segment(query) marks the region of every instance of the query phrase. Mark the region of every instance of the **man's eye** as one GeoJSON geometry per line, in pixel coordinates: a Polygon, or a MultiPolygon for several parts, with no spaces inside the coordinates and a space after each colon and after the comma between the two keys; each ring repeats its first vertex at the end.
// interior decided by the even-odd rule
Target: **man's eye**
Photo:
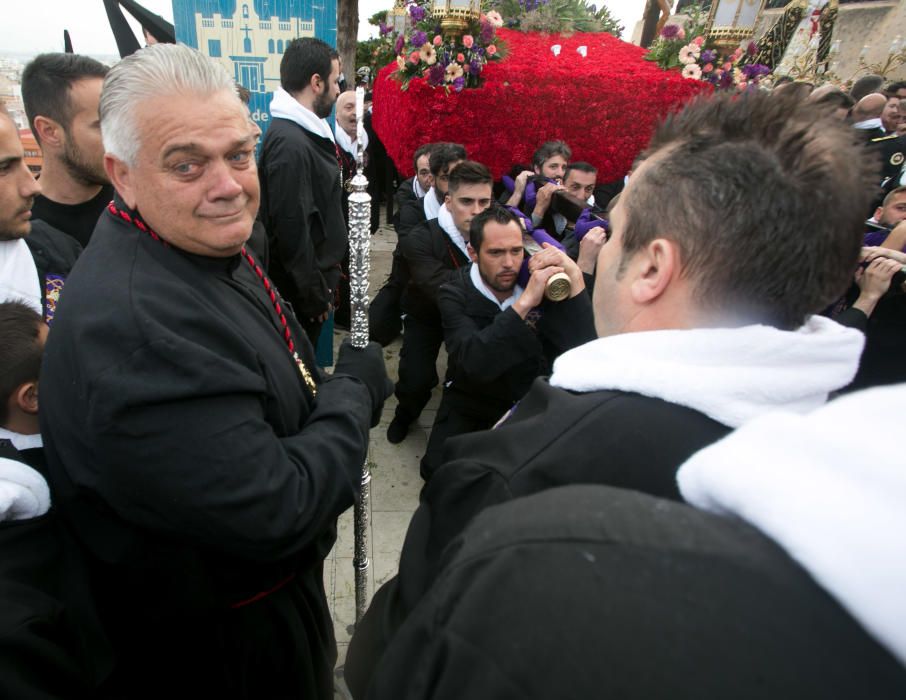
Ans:
{"type": "Polygon", "coordinates": [[[191,162],[183,162],[177,164],[173,166],[173,170],[180,174],[191,174],[195,172],[197,168],[197,163],[191,162]]]}
{"type": "Polygon", "coordinates": [[[243,151],[232,154],[229,158],[229,160],[235,163],[244,163],[248,162],[251,156],[251,151],[243,151]]]}

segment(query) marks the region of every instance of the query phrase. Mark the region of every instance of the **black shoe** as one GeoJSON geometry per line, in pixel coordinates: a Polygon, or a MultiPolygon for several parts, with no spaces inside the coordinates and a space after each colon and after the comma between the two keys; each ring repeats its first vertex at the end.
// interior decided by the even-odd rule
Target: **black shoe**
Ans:
{"type": "Polygon", "coordinates": [[[395,416],[388,427],[387,432],[387,440],[392,444],[399,444],[405,439],[409,431],[409,422],[400,416],[395,416]]]}

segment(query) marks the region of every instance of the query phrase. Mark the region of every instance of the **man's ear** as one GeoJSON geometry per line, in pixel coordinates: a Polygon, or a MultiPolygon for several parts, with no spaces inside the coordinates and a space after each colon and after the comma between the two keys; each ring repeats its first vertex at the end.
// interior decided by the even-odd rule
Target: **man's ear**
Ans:
{"type": "Polygon", "coordinates": [[[637,304],[644,305],[655,301],[665,293],[680,271],[680,264],[679,247],[675,242],[668,239],[660,238],[652,241],[634,256],[630,264],[630,271],[634,276],[630,288],[631,297],[637,304]]]}
{"type": "Polygon", "coordinates": [[[135,209],[137,202],[133,185],[131,167],[116,157],[109,153],[105,153],[104,158],[104,167],[110,181],[119,195],[130,209],[135,209]]]}
{"type": "Polygon", "coordinates": [[[320,94],[321,90],[321,85],[325,82],[319,74],[315,73],[310,77],[309,85],[315,94],[320,94]]]}
{"type": "Polygon", "coordinates": [[[469,256],[473,263],[478,263],[478,256],[471,243],[468,241],[466,245],[469,256]]]}
{"type": "Polygon", "coordinates": [[[873,218],[880,223],[880,217],[882,216],[883,212],[883,207],[877,207],[873,215],[873,218]]]}
{"type": "Polygon", "coordinates": [[[35,135],[42,147],[61,147],[63,142],[64,134],[61,125],[52,119],[40,115],[35,117],[34,122],[34,127],[35,135]]]}
{"type": "Polygon", "coordinates": [[[38,412],[38,381],[30,381],[22,384],[15,390],[14,394],[16,406],[22,411],[31,415],[36,415],[38,412]]]}
{"type": "Polygon", "coordinates": [[[444,196],[444,203],[448,205],[451,201],[451,196],[449,192],[449,190],[444,196]]]}

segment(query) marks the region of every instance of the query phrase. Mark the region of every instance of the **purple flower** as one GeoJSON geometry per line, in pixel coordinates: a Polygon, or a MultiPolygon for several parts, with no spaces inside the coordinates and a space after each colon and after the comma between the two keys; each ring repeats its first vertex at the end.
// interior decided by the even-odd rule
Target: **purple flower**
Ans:
{"type": "Polygon", "coordinates": [[[405,38],[401,33],[397,38],[395,44],[395,53],[399,55],[402,53],[405,43],[405,38]]]}
{"type": "Polygon", "coordinates": [[[480,74],[482,67],[480,61],[474,58],[469,65],[469,70],[470,74],[476,76],[480,74]]]}
{"type": "Polygon", "coordinates": [[[418,5],[414,4],[410,5],[409,12],[411,19],[415,22],[419,22],[423,20],[426,15],[426,10],[422,7],[418,5]]]}
{"type": "Polygon", "coordinates": [[[380,36],[384,36],[392,31],[392,28],[386,24],[382,20],[379,25],[380,36]]]}
{"type": "Polygon", "coordinates": [[[762,64],[748,64],[741,67],[741,72],[750,80],[755,80],[765,75],[770,72],[770,69],[766,66],[762,64]]]}
{"type": "Polygon", "coordinates": [[[758,52],[758,45],[754,42],[749,42],[746,50],[747,56],[751,57],[755,56],[758,52]]]}
{"type": "Polygon", "coordinates": [[[679,25],[665,25],[661,31],[661,36],[666,39],[672,39],[677,37],[679,32],[679,25]]]}
{"type": "Polygon", "coordinates": [[[445,65],[439,62],[429,68],[427,75],[427,80],[428,84],[436,87],[442,85],[445,79],[445,65]]]}
{"type": "Polygon", "coordinates": [[[456,92],[460,92],[465,86],[465,81],[464,77],[460,76],[460,77],[454,79],[452,83],[453,87],[456,92]]]}
{"type": "Polygon", "coordinates": [[[701,53],[700,57],[700,61],[702,64],[713,63],[717,57],[717,53],[713,50],[706,50],[701,53]]]}
{"type": "Polygon", "coordinates": [[[728,89],[733,87],[734,83],[733,76],[731,71],[725,71],[721,76],[718,82],[718,87],[722,89],[728,89]]]}
{"type": "Polygon", "coordinates": [[[420,48],[427,40],[427,36],[425,32],[420,30],[415,32],[411,35],[410,40],[411,45],[415,48],[420,48]]]}
{"type": "Polygon", "coordinates": [[[481,28],[479,36],[479,43],[486,45],[491,43],[493,41],[495,34],[495,28],[490,22],[486,21],[481,23],[481,28]]]}

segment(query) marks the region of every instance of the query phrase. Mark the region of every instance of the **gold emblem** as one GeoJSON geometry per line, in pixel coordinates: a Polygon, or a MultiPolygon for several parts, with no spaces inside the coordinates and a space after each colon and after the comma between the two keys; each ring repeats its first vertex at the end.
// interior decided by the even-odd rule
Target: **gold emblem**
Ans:
{"type": "Polygon", "coordinates": [[[901,152],[897,152],[892,155],[890,159],[890,164],[895,166],[899,166],[903,164],[904,160],[904,154],[901,152]]]}
{"type": "Polygon", "coordinates": [[[300,373],[302,376],[305,383],[309,389],[313,397],[317,395],[317,386],[312,375],[296,351],[293,356],[300,373]]]}

